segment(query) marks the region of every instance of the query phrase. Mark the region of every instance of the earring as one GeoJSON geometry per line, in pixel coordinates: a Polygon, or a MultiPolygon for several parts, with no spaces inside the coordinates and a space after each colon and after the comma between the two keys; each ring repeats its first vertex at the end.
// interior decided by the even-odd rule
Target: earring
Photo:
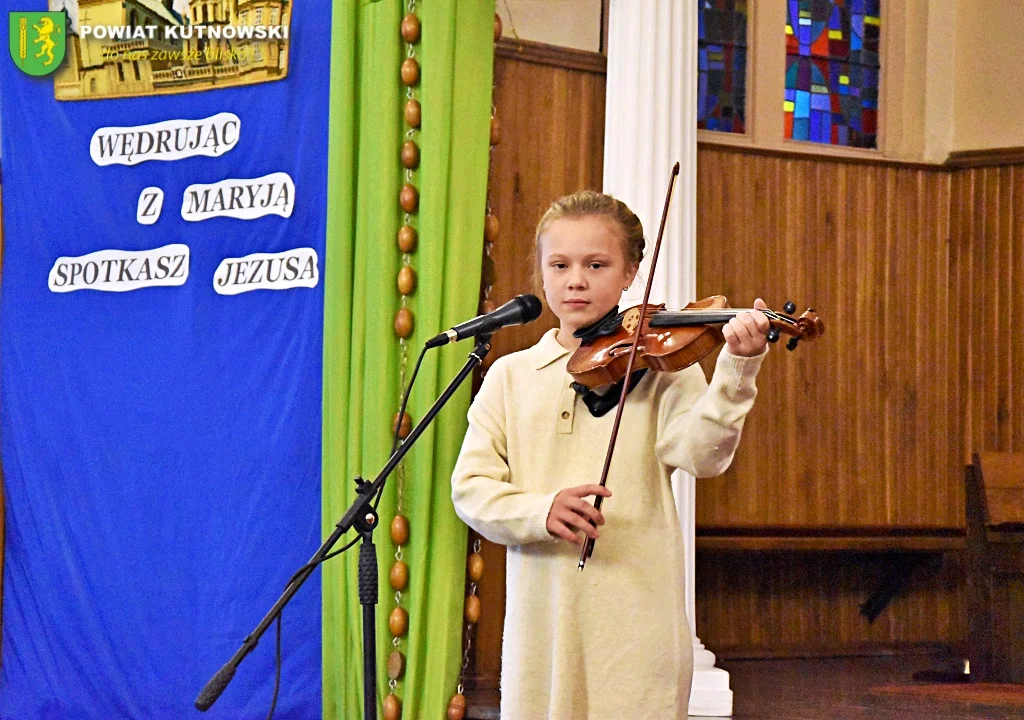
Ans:
{"type": "Polygon", "coordinates": [[[630,286],[626,286],[624,287],[623,288],[623,292],[628,291],[629,287],[630,286]]]}

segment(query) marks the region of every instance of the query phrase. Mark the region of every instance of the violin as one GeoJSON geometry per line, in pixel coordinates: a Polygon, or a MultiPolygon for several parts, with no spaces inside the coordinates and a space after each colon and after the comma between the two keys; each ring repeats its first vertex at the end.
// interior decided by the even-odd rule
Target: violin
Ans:
{"type": "MultiPolygon", "coordinates": [[[[634,339],[642,319],[633,370],[647,368],[653,371],[674,372],[694,364],[713,351],[725,341],[720,327],[745,309],[730,309],[725,296],[717,295],[690,303],[683,310],[667,311],[664,305],[648,305],[645,313],[639,305],[605,318],[587,330],[582,343],[569,360],[567,370],[577,383],[590,389],[617,382],[625,376],[634,339]]],[[[786,348],[794,351],[800,340],[812,341],[824,334],[824,325],[811,308],[797,318],[791,317],[797,308],[793,302],[786,302],[783,314],[770,310],[762,310],[769,320],[770,328],[766,338],[774,344],[784,334],[790,337],[786,348]]]]}

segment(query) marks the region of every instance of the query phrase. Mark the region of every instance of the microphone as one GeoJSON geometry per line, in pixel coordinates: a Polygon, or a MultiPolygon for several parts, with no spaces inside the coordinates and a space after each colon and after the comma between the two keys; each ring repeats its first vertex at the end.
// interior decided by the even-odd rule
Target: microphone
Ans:
{"type": "Polygon", "coordinates": [[[459,324],[429,340],[425,345],[426,349],[432,348],[478,335],[491,333],[503,327],[531,322],[539,317],[542,307],[538,298],[530,293],[518,296],[491,312],[459,324]]]}
{"type": "Polygon", "coordinates": [[[236,671],[236,664],[233,658],[215,674],[203,689],[197,698],[194,704],[196,708],[203,712],[207,711],[220,696],[234,676],[236,671]]]}

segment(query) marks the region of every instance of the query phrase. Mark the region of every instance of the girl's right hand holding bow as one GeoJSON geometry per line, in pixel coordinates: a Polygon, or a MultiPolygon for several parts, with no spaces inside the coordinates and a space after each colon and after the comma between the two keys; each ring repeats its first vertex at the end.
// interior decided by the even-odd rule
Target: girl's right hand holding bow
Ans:
{"type": "Polygon", "coordinates": [[[546,528],[549,534],[577,545],[582,543],[578,533],[582,532],[594,540],[599,536],[597,526],[605,524],[603,514],[583,498],[591,496],[611,497],[612,493],[608,488],[597,484],[588,484],[564,489],[558,492],[553,501],[546,520],[546,528]]]}

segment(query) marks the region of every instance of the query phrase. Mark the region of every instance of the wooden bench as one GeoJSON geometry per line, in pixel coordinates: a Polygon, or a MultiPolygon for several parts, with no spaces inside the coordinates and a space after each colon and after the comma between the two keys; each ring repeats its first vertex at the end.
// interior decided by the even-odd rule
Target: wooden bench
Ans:
{"type": "Polygon", "coordinates": [[[972,680],[1023,683],[1024,679],[1024,453],[990,453],[975,453],[965,471],[967,530],[968,600],[968,638],[972,680]]]}

